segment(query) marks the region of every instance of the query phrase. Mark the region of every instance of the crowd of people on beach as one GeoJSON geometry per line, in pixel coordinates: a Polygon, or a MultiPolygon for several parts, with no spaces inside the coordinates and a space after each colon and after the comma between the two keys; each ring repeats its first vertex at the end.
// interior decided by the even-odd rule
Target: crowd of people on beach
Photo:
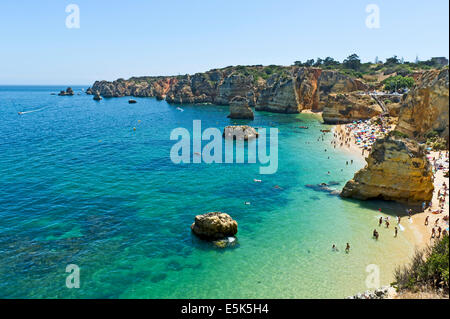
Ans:
{"type": "Polygon", "coordinates": [[[431,225],[431,233],[430,240],[438,239],[442,236],[448,235],[449,227],[449,185],[446,183],[445,176],[448,177],[449,167],[449,151],[440,151],[428,156],[429,162],[431,163],[435,177],[439,175],[439,177],[444,177],[442,183],[435,183],[435,198],[436,206],[431,204],[423,210],[427,213],[431,213],[433,215],[427,215],[425,221],[425,226],[431,225]],[[437,215],[433,223],[430,222],[430,216],[437,215]]]}
{"type": "Polygon", "coordinates": [[[347,124],[341,128],[340,126],[334,133],[334,138],[331,144],[335,147],[350,147],[353,143],[361,149],[362,155],[368,154],[369,153],[374,142],[379,138],[383,137],[393,129],[393,125],[384,117],[381,116],[375,119],[354,121],[353,123],[347,124]]]}
{"type": "MultiPolygon", "coordinates": [[[[435,177],[435,192],[433,200],[427,203],[422,203],[422,213],[429,213],[425,219],[425,226],[431,226],[431,240],[440,238],[449,234],[449,186],[445,180],[441,183],[437,183],[436,177],[438,172],[440,177],[448,178],[449,172],[449,151],[441,151],[436,154],[429,149],[426,150],[430,152],[428,157],[429,161],[432,166],[435,177]],[[438,215],[435,219],[433,215],[438,215]]],[[[368,155],[374,142],[379,138],[386,136],[394,127],[390,121],[380,116],[379,118],[363,121],[356,121],[350,124],[342,125],[338,126],[334,131],[334,138],[331,142],[334,148],[341,147],[351,148],[352,144],[357,146],[361,149],[362,155],[368,155]]],[[[377,226],[389,229],[391,223],[389,216],[385,217],[379,217],[377,226]]],[[[402,217],[397,215],[397,224],[393,229],[393,237],[397,238],[400,230],[404,231],[404,227],[400,224],[402,217]]],[[[408,221],[413,224],[413,213],[411,209],[407,209],[408,221]]],[[[374,229],[372,233],[372,238],[379,241],[380,235],[378,230],[374,229]]],[[[332,245],[332,251],[338,251],[337,245],[332,245]]],[[[350,247],[347,242],[346,252],[350,252],[350,247]]],[[[348,165],[353,164],[353,160],[345,162],[348,165]]]]}

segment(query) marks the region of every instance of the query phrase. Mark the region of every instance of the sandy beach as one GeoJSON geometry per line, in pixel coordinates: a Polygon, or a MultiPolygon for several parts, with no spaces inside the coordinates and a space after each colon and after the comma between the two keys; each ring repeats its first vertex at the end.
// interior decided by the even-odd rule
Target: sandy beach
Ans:
{"type": "MultiPolygon", "coordinates": [[[[433,243],[437,239],[438,229],[440,227],[442,232],[448,229],[449,225],[448,221],[449,211],[449,198],[448,194],[449,178],[444,178],[444,171],[448,169],[448,157],[447,152],[441,152],[441,158],[438,152],[432,151],[428,156],[431,164],[433,164],[433,159],[440,159],[441,162],[447,163],[447,169],[442,169],[434,170],[434,186],[435,188],[431,205],[422,212],[414,214],[410,219],[403,217],[401,223],[404,228],[403,235],[417,248],[423,248],[433,243]],[[444,202],[440,202],[440,198],[443,198],[444,193],[447,194],[444,202]],[[432,237],[432,229],[435,228],[436,233],[436,237],[432,237]],[[428,216],[428,224],[425,226],[425,221],[428,216]],[[447,184],[447,190],[443,187],[447,184]]],[[[341,124],[334,127],[332,131],[334,135],[332,143],[333,146],[366,158],[370,152],[370,145],[365,151],[362,143],[355,138],[361,132],[360,128],[347,124],[345,125],[341,124]]],[[[376,126],[365,121],[365,129],[377,130],[376,126]]],[[[393,129],[395,125],[389,124],[386,128],[385,134],[393,129]]],[[[377,139],[384,135],[378,134],[377,139]]]]}
{"type": "MultiPolygon", "coordinates": [[[[434,242],[438,237],[432,237],[432,229],[435,228],[435,232],[440,227],[442,231],[447,230],[448,233],[449,223],[448,224],[449,209],[449,199],[448,192],[449,178],[444,177],[445,170],[441,169],[434,172],[434,191],[431,206],[426,209],[422,212],[412,216],[412,221],[410,229],[412,238],[411,239],[419,249],[434,243],[434,242]],[[443,188],[444,182],[447,187],[445,201],[440,203],[439,196],[440,194],[442,199],[445,192],[444,186],[443,188]],[[425,221],[428,216],[428,224],[425,226],[425,221]],[[445,217],[448,220],[444,220],[445,217]]],[[[439,152],[430,152],[429,158],[439,158],[439,152]]],[[[444,160],[448,162],[448,157],[444,156],[444,160]]],[[[442,155],[446,154],[442,151],[442,155]]]]}

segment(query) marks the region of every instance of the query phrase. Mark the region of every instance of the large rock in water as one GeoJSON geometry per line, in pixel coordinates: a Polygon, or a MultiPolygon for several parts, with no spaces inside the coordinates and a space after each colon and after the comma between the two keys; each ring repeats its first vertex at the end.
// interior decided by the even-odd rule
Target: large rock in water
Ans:
{"type": "Polygon", "coordinates": [[[95,94],[94,98],[93,99],[93,100],[98,101],[102,100],[102,97],[101,97],[99,92],[97,91],[95,94]]]}
{"type": "Polygon", "coordinates": [[[249,119],[253,120],[254,119],[254,115],[252,110],[249,106],[248,99],[243,97],[238,96],[238,97],[233,98],[230,103],[230,113],[228,117],[232,119],[249,119]]]}
{"type": "Polygon", "coordinates": [[[220,212],[212,212],[205,214],[196,216],[195,221],[191,226],[191,230],[198,236],[203,239],[210,240],[215,240],[236,235],[238,229],[238,225],[236,221],[231,218],[228,214],[220,212]]]}
{"type": "Polygon", "coordinates": [[[259,134],[258,133],[253,127],[245,125],[241,125],[237,126],[228,126],[224,128],[223,137],[226,139],[241,140],[245,140],[245,141],[253,139],[258,138],[259,134]]]}
{"type": "Polygon", "coordinates": [[[70,87],[68,87],[65,92],[63,89],[58,95],[61,96],[73,96],[74,94],[73,89],[70,87]]]}
{"type": "Polygon", "coordinates": [[[401,137],[396,137],[395,131],[383,139],[381,139],[374,143],[372,151],[367,159],[367,165],[355,174],[354,178],[347,183],[341,193],[341,197],[348,197],[365,200],[370,199],[377,199],[392,200],[402,202],[416,203],[431,200],[434,188],[433,183],[433,176],[431,167],[426,157],[423,146],[412,140],[401,137]]]}
{"type": "Polygon", "coordinates": [[[449,143],[449,70],[446,68],[440,71],[433,70],[425,72],[418,78],[416,85],[407,96],[405,101],[401,108],[397,130],[407,135],[420,141],[424,141],[426,134],[435,131],[449,143]]]}
{"type": "Polygon", "coordinates": [[[371,96],[357,93],[346,93],[332,94],[328,95],[328,100],[326,106],[324,107],[322,116],[325,123],[329,124],[350,123],[356,120],[366,120],[378,115],[382,114],[383,110],[381,108],[371,96]]]}

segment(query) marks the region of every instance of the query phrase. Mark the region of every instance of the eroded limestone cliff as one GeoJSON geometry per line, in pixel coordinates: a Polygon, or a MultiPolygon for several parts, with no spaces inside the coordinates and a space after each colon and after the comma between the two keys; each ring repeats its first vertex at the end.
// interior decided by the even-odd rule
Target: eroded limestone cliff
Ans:
{"type": "Polygon", "coordinates": [[[189,75],[162,77],[146,77],[132,78],[128,80],[120,79],[112,82],[104,81],[97,81],[87,92],[99,92],[101,96],[106,97],[134,96],[141,97],[156,97],[160,99],[165,99],[170,103],[210,103],[222,105],[229,105],[232,100],[238,96],[246,98],[250,107],[254,107],[258,110],[283,113],[298,113],[305,109],[316,111],[322,110],[330,93],[347,93],[368,88],[362,82],[349,76],[333,70],[324,70],[317,68],[270,66],[237,66],[189,75]]]}
{"type": "Polygon", "coordinates": [[[382,114],[383,111],[371,96],[357,93],[339,93],[337,94],[329,94],[328,97],[327,102],[324,107],[322,116],[325,123],[332,124],[337,124],[350,123],[356,120],[366,120],[378,115],[382,114]]]}
{"type": "Polygon", "coordinates": [[[392,133],[385,138],[378,140],[373,146],[370,156],[366,159],[367,163],[366,167],[357,172],[352,180],[348,181],[342,191],[341,196],[354,198],[363,200],[370,199],[378,199],[391,200],[416,203],[431,200],[434,187],[432,170],[424,151],[424,147],[413,140],[400,137],[396,137],[395,133],[392,133]]]}
{"type": "Polygon", "coordinates": [[[428,71],[422,74],[417,80],[417,84],[410,92],[401,108],[397,130],[407,135],[420,141],[424,141],[427,134],[434,131],[449,142],[449,70],[446,68],[440,71],[436,70],[428,71]]]}

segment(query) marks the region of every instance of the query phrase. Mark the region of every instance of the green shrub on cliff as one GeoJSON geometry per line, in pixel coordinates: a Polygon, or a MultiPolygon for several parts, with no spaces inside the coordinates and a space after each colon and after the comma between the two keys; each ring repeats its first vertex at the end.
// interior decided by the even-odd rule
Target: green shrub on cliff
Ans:
{"type": "Polygon", "coordinates": [[[445,150],[447,149],[447,144],[445,139],[440,137],[440,135],[438,131],[433,130],[425,134],[426,139],[426,144],[436,151],[445,150]]]}
{"type": "Polygon", "coordinates": [[[449,237],[446,235],[432,246],[425,249],[416,251],[416,252],[410,264],[406,266],[397,268],[394,275],[396,280],[394,284],[398,290],[407,290],[415,292],[429,289],[440,290],[448,295],[449,289],[449,237]]]}
{"type": "Polygon", "coordinates": [[[410,137],[406,134],[402,132],[395,130],[390,133],[395,137],[403,138],[407,138],[410,137]]]}
{"type": "Polygon", "coordinates": [[[390,91],[395,91],[401,89],[410,88],[415,85],[414,84],[414,80],[413,78],[400,75],[396,75],[398,76],[392,76],[382,81],[382,85],[383,83],[384,85],[385,90],[390,91]]]}

